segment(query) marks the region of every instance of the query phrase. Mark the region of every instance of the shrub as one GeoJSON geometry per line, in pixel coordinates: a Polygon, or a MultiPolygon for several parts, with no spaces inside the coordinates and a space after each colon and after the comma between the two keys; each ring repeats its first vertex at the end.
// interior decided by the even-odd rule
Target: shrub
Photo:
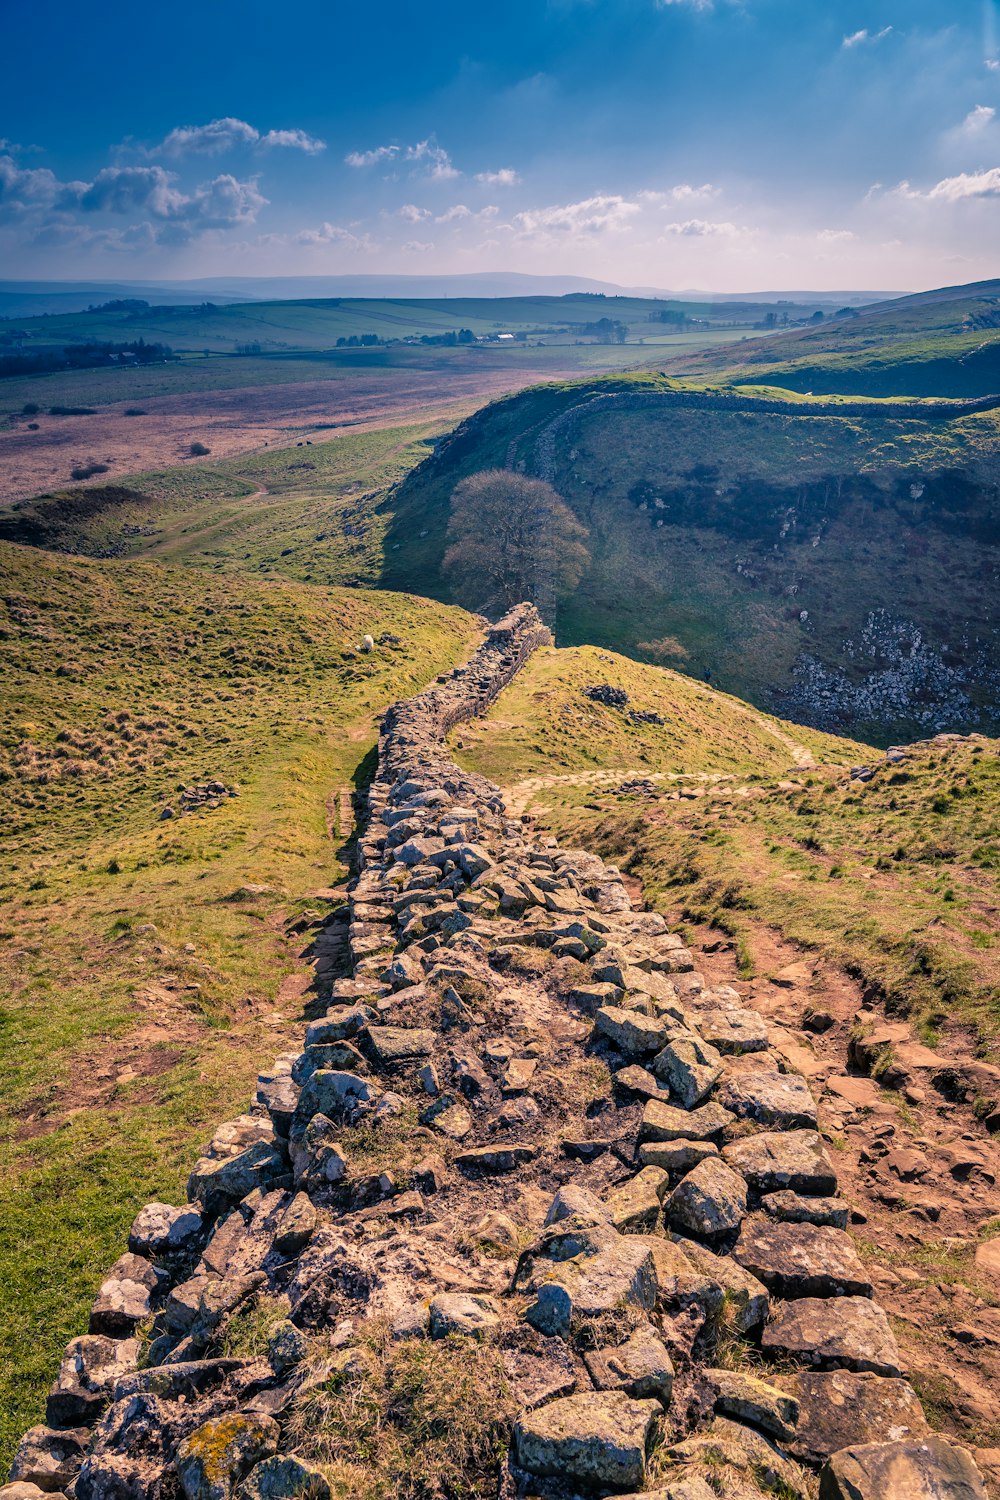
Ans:
{"type": "Polygon", "coordinates": [[[190,444],[189,450],[190,456],[205,456],[210,453],[210,449],[200,441],[195,441],[190,444]]]}
{"type": "Polygon", "coordinates": [[[26,402],[22,408],[22,414],[33,416],[38,414],[41,409],[38,403],[32,402],[26,402]]]}

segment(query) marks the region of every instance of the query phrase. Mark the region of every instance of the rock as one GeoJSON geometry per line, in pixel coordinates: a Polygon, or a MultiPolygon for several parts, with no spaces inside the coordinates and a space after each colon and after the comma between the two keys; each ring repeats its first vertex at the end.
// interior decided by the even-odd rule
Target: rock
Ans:
{"type": "Polygon", "coordinates": [[[757,1220],[745,1224],[733,1252],[737,1261],[774,1293],[783,1298],[839,1297],[871,1297],[873,1288],[848,1235],[841,1230],[807,1223],[792,1223],[757,1220]]]}
{"type": "MultiPolygon", "coordinates": [[[[557,1282],[564,1290],[573,1313],[586,1320],[630,1305],[650,1311],[655,1306],[660,1287],[654,1251],[666,1242],[619,1234],[609,1225],[580,1225],[572,1219],[550,1226],[520,1255],[512,1284],[517,1292],[540,1292],[545,1285],[557,1282]]],[[[694,1273],[678,1251],[678,1258],[692,1281],[694,1273]]]]}
{"type": "Polygon", "coordinates": [[[451,1140],[460,1141],[473,1130],[473,1121],[468,1109],[451,1094],[442,1094],[419,1115],[422,1124],[430,1125],[451,1140]]]}
{"type": "Polygon", "coordinates": [[[504,1094],[511,1095],[522,1094],[530,1088],[538,1067],[538,1059],[530,1057],[510,1059],[505,1068],[501,1083],[504,1094]]]}
{"type": "Polygon", "coordinates": [[[276,1251],[287,1256],[293,1256],[303,1249],[310,1239],[317,1225],[317,1211],[306,1193],[298,1192],[280,1215],[276,1224],[273,1244],[276,1251]]]}
{"type": "Polygon", "coordinates": [[[742,1175],[758,1193],[768,1193],[788,1188],[796,1193],[823,1195],[835,1193],[837,1186],[836,1175],[817,1132],[813,1130],[790,1130],[783,1132],[763,1132],[730,1142],[721,1149],[724,1160],[742,1175]]]}
{"type": "Polygon", "coordinates": [[[210,1419],[183,1440],[176,1451],[175,1464],[180,1484],[188,1500],[228,1500],[239,1483],[252,1468],[276,1451],[279,1435],[278,1424],[270,1418],[232,1412],[221,1417],[210,1419]]]}
{"type": "Polygon", "coordinates": [[[662,1049],[668,1033],[663,1023],[646,1016],[639,1011],[623,1009],[615,1006],[603,1006],[596,1012],[594,1028],[595,1034],[608,1040],[627,1057],[632,1058],[652,1054],[662,1049]]]}
{"type": "Polygon", "coordinates": [[[799,1416],[798,1402],[780,1389],[742,1370],[732,1370],[707,1368],[703,1374],[716,1390],[715,1409],[722,1414],[758,1428],[781,1441],[786,1441],[793,1436],[799,1416]]]}
{"type": "Polygon", "coordinates": [[[266,1459],[251,1470],[239,1492],[239,1500],[330,1500],[330,1487],[321,1470],[315,1466],[293,1455],[281,1455],[266,1459]]]}
{"type": "Polygon", "coordinates": [[[331,1007],[324,1019],[312,1023],[306,1028],[305,1045],[307,1049],[313,1046],[343,1042],[355,1036],[368,1026],[368,1015],[360,1005],[348,1006],[331,1007]]]}
{"type": "Polygon", "coordinates": [[[788,1189],[763,1195],[760,1206],[773,1218],[793,1223],[808,1223],[820,1226],[829,1226],[842,1230],[846,1230],[849,1219],[849,1209],[847,1203],[840,1199],[829,1197],[806,1198],[788,1189]]]}
{"type": "Polygon", "coordinates": [[[367,1033],[368,1039],[379,1063],[386,1066],[429,1056],[433,1050],[436,1038],[433,1031],[421,1028],[381,1027],[372,1026],[367,1033]]]}
{"type": "Polygon", "coordinates": [[[291,1321],[286,1319],[276,1324],[269,1335],[267,1343],[267,1359],[279,1379],[286,1375],[302,1361],[308,1352],[308,1339],[291,1321]]]}
{"type": "Polygon", "coordinates": [[[216,1217],[260,1187],[264,1192],[290,1178],[289,1167],[283,1153],[268,1141],[259,1141],[236,1156],[224,1158],[212,1157],[201,1158],[196,1164],[188,1180],[187,1190],[192,1202],[199,1202],[210,1217],[216,1217]]]}
{"type": "Polygon", "coordinates": [[[108,1404],[113,1386],[122,1377],[136,1368],[141,1350],[140,1340],[133,1338],[116,1339],[100,1335],[85,1335],[71,1341],[68,1345],[46,1403],[46,1421],[50,1428],[71,1428],[91,1425],[108,1404]]]}
{"type": "Polygon", "coordinates": [[[430,1303],[430,1333],[432,1339],[440,1339],[453,1335],[477,1337],[499,1326],[500,1318],[496,1302],[490,1296],[460,1293],[442,1293],[435,1296],[430,1303]]]}
{"type": "Polygon", "coordinates": [[[512,1252],[516,1251],[520,1243],[520,1233],[516,1224],[508,1215],[496,1210],[489,1210],[479,1221],[474,1231],[475,1238],[482,1247],[512,1252]]]}
{"type": "Polygon", "coordinates": [[[819,1500],[987,1500],[987,1492],[971,1455],[965,1450],[933,1435],[924,1438],[862,1445],[848,1448],[834,1455],[823,1469],[820,1478],[819,1500]]]}
{"type": "Polygon", "coordinates": [[[667,1198],[664,1207],[665,1218],[674,1227],[704,1239],[714,1240],[737,1229],[745,1216],[747,1209],[747,1193],[745,1180],[718,1158],[707,1158],[692,1169],[667,1198]]]}
{"type": "Polygon", "coordinates": [[[136,1217],[129,1231],[128,1249],[135,1254],[151,1259],[174,1252],[188,1249],[198,1241],[203,1229],[203,1220],[199,1211],[191,1206],[177,1207],[155,1202],[145,1206],[136,1217]]]}
{"type": "Polygon", "coordinates": [[[641,1487],[645,1479],[647,1453],[660,1407],[658,1401],[632,1399],[622,1392],[588,1392],[561,1398],[539,1409],[521,1415],[515,1422],[513,1440],[518,1466],[539,1477],[558,1477],[586,1486],[617,1490],[641,1487]]]}
{"type": "Polygon", "coordinates": [[[762,1348],[777,1355],[790,1355],[821,1369],[843,1368],[893,1377],[901,1375],[899,1350],[884,1311],[865,1297],[847,1296],[835,1298],[806,1298],[783,1303],[762,1334],[762,1348]]]}
{"type": "Polygon", "coordinates": [[[571,1291],[559,1281],[553,1280],[542,1284],[538,1289],[536,1299],[526,1310],[524,1316],[526,1321],[543,1335],[567,1339],[570,1335],[574,1305],[571,1291]]]}
{"type": "Polygon", "coordinates": [[[1000,1285],[1000,1235],[982,1241],[977,1245],[974,1258],[976,1270],[981,1274],[991,1278],[996,1284],[1000,1285]]]}
{"type": "Polygon", "coordinates": [[[699,1011],[697,1018],[698,1031],[704,1040],[723,1055],[736,1055],[766,1050],[768,1044],[768,1028],[766,1020],[756,1012],[748,1009],[732,1010],[710,1009],[699,1011]]]}
{"type": "Polygon", "coordinates": [[[518,1143],[473,1148],[461,1153],[455,1157],[455,1165],[464,1170],[469,1170],[489,1175],[511,1172],[534,1159],[539,1149],[533,1145],[518,1143]]]}
{"type": "Polygon", "coordinates": [[[347,1175],[348,1163],[339,1143],[343,1128],[321,1112],[310,1119],[300,1140],[290,1147],[297,1186],[320,1187],[342,1181],[347,1175]]]}
{"type": "Polygon", "coordinates": [[[648,1099],[656,1099],[666,1103],[669,1099],[669,1087],[655,1078],[649,1070],[637,1064],[631,1064],[618,1070],[613,1077],[613,1085],[616,1092],[648,1099]]]}
{"type": "Polygon", "coordinates": [[[0,1486],[0,1500],[47,1500],[47,1492],[32,1483],[17,1481],[0,1486]]]}
{"type": "Polygon", "coordinates": [[[150,1314],[152,1307],[152,1297],[159,1285],[159,1278],[151,1265],[145,1258],[127,1251],[116,1262],[103,1281],[90,1312],[89,1329],[90,1333],[124,1336],[132,1333],[136,1325],[150,1314]]]}
{"type": "Polygon", "coordinates": [[[688,1262],[716,1284],[725,1300],[726,1309],[733,1326],[738,1332],[746,1333],[764,1323],[770,1312],[770,1298],[767,1288],[729,1256],[716,1255],[704,1246],[686,1239],[678,1239],[677,1243],[688,1262]]]}
{"type": "Polygon", "coordinates": [[[600,1390],[621,1390],[636,1398],[656,1398],[666,1407],[670,1404],[674,1374],[673,1366],[668,1351],[652,1326],[647,1324],[639,1329],[624,1343],[615,1347],[603,1348],[584,1354],[584,1360],[594,1385],[600,1390]]]}
{"type": "Polygon", "coordinates": [[[574,1359],[561,1338],[549,1337],[540,1341],[542,1346],[539,1351],[515,1348],[503,1351],[502,1357],[505,1370],[519,1406],[530,1409],[562,1396],[572,1393],[577,1383],[577,1372],[574,1359]]]}
{"type": "Polygon", "coordinates": [[[718,1148],[711,1142],[681,1139],[665,1142],[646,1142],[639,1147],[639,1160],[644,1165],[654,1165],[674,1174],[686,1173],[706,1159],[719,1156],[718,1148]]]}
{"type": "Polygon", "coordinates": [[[10,1471],[10,1482],[34,1485],[45,1492],[61,1491],[71,1483],[81,1467],[91,1436],[88,1428],[53,1430],[44,1426],[36,1426],[25,1433],[15,1452],[10,1471]]]}
{"type": "Polygon", "coordinates": [[[686,1464],[695,1464],[712,1475],[713,1482],[722,1487],[722,1493],[738,1500],[755,1500],[758,1495],[778,1493],[788,1500],[809,1500],[814,1492],[809,1480],[767,1437],[753,1429],[723,1416],[716,1416],[709,1428],[698,1432],[667,1449],[664,1457],[686,1464]]]}
{"type": "Polygon", "coordinates": [[[321,1069],[314,1073],[303,1088],[289,1134],[290,1141],[294,1142],[301,1139],[313,1115],[321,1114],[332,1120],[352,1122],[362,1107],[375,1105],[377,1088],[368,1080],[353,1072],[321,1069]]]}
{"type": "Polygon", "coordinates": [[[717,1491],[710,1488],[704,1480],[696,1476],[684,1478],[680,1477],[670,1482],[664,1487],[658,1487],[654,1490],[645,1491],[641,1494],[622,1495],[619,1500],[718,1500],[717,1491]]]}
{"type": "Polygon", "coordinates": [[[259,1271],[246,1275],[210,1279],[204,1287],[199,1298],[197,1316],[191,1327],[191,1336],[196,1344],[206,1341],[224,1319],[263,1286],[267,1285],[267,1275],[259,1271]]]}
{"type": "Polygon", "coordinates": [[[930,1431],[920,1401],[909,1384],[902,1380],[840,1369],[824,1372],[803,1370],[773,1377],[774,1383],[797,1401],[799,1409],[797,1429],[787,1445],[792,1455],[817,1467],[839,1450],[853,1445],[920,1437],[930,1431]]]}
{"type": "Polygon", "coordinates": [[[662,1199],[669,1185],[669,1176],[660,1166],[648,1165],[626,1183],[615,1189],[607,1198],[606,1205],[615,1228],[621,1232],[655,1229],[659,1216],[662,1199]]]}
{"type": "Polygon", "coordinates": [[[644,1110],[639,1134],[642,1141],[704,1140],[718,1134],[736,1119],[734,1115],[722,1108],[714,1101],[691,1111],[686,1111],[656,1100],[650,1100],[644,1110]]]}
{"type": "Polygon", "coordinates": [[[714,1048],[692,1034],[675,1036],[652,1060],[651,1069],[656,1076],[668,1084],[671,1095],[685,1110],[693,1110],[710,1092],[723,1072],[720,1054],[714,1048]]]}
{"type": "Polygon", "coordinates": [[[572,1217],[579,1223],[600,1224],[610,1222],[611,1209],[592,1192],[571,1182],[560,1187],[547,1210],[544,1222],[546,1227],[572,1217]]]}
{"type": "Polygon", "coordinates": [[[718,1103],[741,1119],[751,1119],[760,1124],[787,1130],[802,1127],[815,1130],[817,1119],[816,1105],[808,1086],[802,1076],[761,1069],[742,1073],[728,1073],[719,1084],[717,1094],[718,1103]]]}

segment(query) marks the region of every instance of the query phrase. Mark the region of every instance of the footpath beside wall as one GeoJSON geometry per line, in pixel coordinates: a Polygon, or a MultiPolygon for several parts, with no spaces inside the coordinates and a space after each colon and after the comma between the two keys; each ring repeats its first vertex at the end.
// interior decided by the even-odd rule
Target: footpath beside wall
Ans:
{"type": "Polygon", "coordinates": [[[71,1342],[48,1401],[47,1424],[26,1434],[1,1500],[38,1500],[42,1490],[93,1500],[265,1500],[376,1497],[655,1494],[661,1500],[743,1500],[763,1493],[817,1500],[986,1500],[971,1456],[931,1434],[852,1240],[808,1085],[769,1047],[767,1023],[729,987],[708,988],[690,952],[659,915],[634,908],[618,871],[586,851],[562,848],[507,816],[499,788],[453,763],[442,741],[448,729],[485,709],[538,645],[551,639],[531,606],[521,606],[492,629],[470,662],[386,714],[350,907],[351,976],[334,981],[326,1013],[307,1027],[303,1048],[261,1075],[255,1105],[219,1129],[190,1177],[188,1205],[145,1207],[95,1301],[88,1333],[71,1342]],[[447,1431],[406,1423],[433,1396],[449,1414],[447,1431]]]}

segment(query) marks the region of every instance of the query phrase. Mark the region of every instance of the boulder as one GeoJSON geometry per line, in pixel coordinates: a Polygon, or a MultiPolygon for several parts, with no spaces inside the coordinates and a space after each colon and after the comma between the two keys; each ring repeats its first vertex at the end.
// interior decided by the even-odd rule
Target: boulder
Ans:
{"type": "Polygon", "coordinates": [[[783,1303],[762,1334],[763,1350],[779,1356],[791,1356],[821,1369],[843,1368],[893,1377],[901,1375],[899,1351],[885,1312],[866,1297],[847,1296],[835,1298],[804,1298],[783,1303]]]}
{"type": "Polygon", "coordinates": [[[742,1370],[717,1369],[709,1368],[704,1371],[705,1377],[715,1389],[715,1410],[724,1415],[758,1428],[784,1443],[793,1436],[799,1416],[798,1402],[782,1390],[742,1370]]]}
{"type": "Polygon", "coordinates": [[[176,1452],[175,1465],[181,1487],[188,1500],[228,1500],[240,1482],[254,1466],[275,1453],[279,1436],[278,1423],[267,1417],[232,1412],[205,1422],[182,1441],[176,1452]]]}
{"type": "Polygon", "coordinates": [[[730,1256],[717,1255],[702,1245],[686,1239],[678,1239],[677,1244],[688,1262],[717,1286],[733,1328],[742,1333],[750,1332],[765,1322],[770,1312],[770,1297],[766,1288],[730,1256]]]}
{"type": "Polygon", "coordinates": [[[118,1260],[104,1278],[90,1312],[89,1329],[90,1333],[123,1336],[131,1334],[138,1323],[142,1322],[151,1313],[153,1296],[159,1285],[159,1277],[147,1259],[127,1251],[118,1260]]]}
{"type": "Polygon", "coordinates": [[[683,1109],[691,1111],[709,1094],[722,1073],[721,1055],[714,1048],[693,1034],[679,1034],[671,1039],[652,1061],[651,1069],[656,1076],[668,1085],[671,1095],[683,1109]]]}
{"type": "Polygon", "coordinates": [[[773,1218],[793,1223],[807,1223],[845,1230],[849,1221],[849,1208],[844,1200],[831,1197],[820,1197],[814,1198],[802,1196],[790,1190],[783,1190],[763,1195],[760,1206],[773,1218]]]}
{"type": "Polygon", "coordinates": [[[368,1013],[361,1005],[346,1006],[333,1006],[323,1019],[311,1023],[306,1029],[305,1042],[306,1049],[315,1045],[338,1043],[354,1037],[368,1025],[368,1013]]]}
{"type": "Polygon", "coordinates": [[[187,1189],[190,1200],[201,1204],[206,1214],[214,1218],[259,1188],[265,1191],[290,1181],[289,1165],[284,1155],[272,1142],[261,1140],[239,1154],[231,1157],[205,1157],[197,1161],[188,1181],[187,1189]]]}
{"type": "Polygon", "coordinates": [[[621,1390],[636,1398],[655,1398],[665,1406],[669,1405],[672,1392],[674,1372],[669,1353],[653,1327],[648,1324],[638,1329],[626,1342],[614,1347],[601,1348],[585,1354],[584,1359],[594,1385],[600,1390],[621,1390]]]}
{"type": "Polygon", "coordinates": [[[453,1335],[478,1337],[498,1327],[500,1323],[499,1311],[493,1297],[462,1293],[441,1293],[434,1297],[430,1304],[430,1334],[432,1339],[441,1339],[453,1335]]]}
{"type": "Polygon", "coordinates": [[[707,1158],[692,1169],[667,1198],[664,1207],[665,1218],[674,1228],[708,1240],[715,1240],[738,1229],[747,1211],[747,1191],[744,1179],[718,1158],[707,1158]]]}
{"type": "Polygon", "coordinates": [[[734,1121],[735,1116],[714,1101],[688,1111],[673,1106],[667,1103],[651,1099],[645,1107],[640,1128],[640,1141],[705,1140],[721,1133],[723,1129],[734,1121]]]}
{"type": "Polygon", "coordinates": [[[10,1481],[33,1485],[44,1491],[52,1492],[64,1490],[77,1474],[84,1459],[91,1435],[87,1428],[53,1430],[44,1426],[36,1426],[24,1434],[15,1452],[10,1471],[10,1481]]]}
{"type": "Polygon", "coordinates": [[[987,1500],[987,1492],[975,1463],[968,1452],[936,1436],[862,1445],[845,1449],[833,1455],[821,1473],[819,1500],[987,1500]]]}
{"type": "Polygon", "coordinates": [[[747,1119],[783,1130],[792,1130],[800,1127],[815,1130],[817,1121],[816,1105],[806,1081],[799,1074],[788,1074],[762,1069],[742,1073],[730,1072],[720,1081],[717,1091],[717,1102],[741,1119],[747,1119]]]}
{"type": "Polygon", "coordinates": [[[362,1108],[374,1105],[378,1091],[371,1081],[349,1071],[321,1069],[315,1072],[303,1088],[290,1130],[289,1139],[293,1143],[302,1138],[309,1122],[314,1115],[321,1114],[332,1120],[352,1122],[362,1108]]]}
{"type": "Polygon", "coordinates": [[[663,1046],[668,1034],[667,1028],[662,1022],[643,1015],[640,1011],[625,1009],[615,1006],[602,1006],[596,1013],[594,1027],[595,1036],[605,1038],[628,1058],[646,1056],[658,1052],[663,1046]]]}
{"type": "Polygon", "coordinates": [[[521,1468],[538,1477],[558,1477],[583,1486],[619,1491],[641,1487],[645,1480],[646,1460],[660,1406],[659,1401],[634,1399],[619,1391],[587,1392],[558,1399],[543,1407],[521,1415],[515,1423],[513,1439],[517,1462],[521,1468]]]}
{"type": "Polygon", "coordinates": [[[455,1157],[455,1165],[464,1170],[474,1171],[485,1175],[506,1174],[531,1161],[538,1153],[537,1146],[521,1143],[474,1148],[461,1153],[455,1157]]]}
{"type": "Polygon", "coordinates": [[[675,1175],[685,1174],[706,1159],[720,1155],[718,1149],[712,1142],[681,1139],[665,1142],[645,1142],[639,1148],[639,1160],[645,1166],[656,1166],[675,1175]]]}
{"type": "Polygon", "coordinates": [[[316,1113],[309,1121],[300,1139],[290,1146],[295,1173],[295,1186],[322,1187],[344,1180],[349,1166],[340,1145],[343,1127],[321,1113],[316,1113]]]}
{"type": "Polygon", "coordinates": [[[780,1298],[839,1297],[872,1297],[872,1285],[848,1235],[840,1229],[816,1226],[808,1222],[796,1223],[768,1220],[755,1220],[745,1224],[733,1252],[735,1259],[780,1298]]]}
{"type": "Polygon", "coordinates": [[[279,1216],[275,1226],[274,1249],[285,1256],[293,1256],[302,1250],[309,1241],[317,1226],[317,1211],[308,1195],[298,1191],[279,1216]]]}
{"type": "Polygon", "coordinates": [[[150,1259],[188,1249],[197,1242],[203,1228],[201,1213],[191,1205],[177,1207],[155,1202],[145,1206],[136,1217],[129,1231],[128,1250],[150,1259]]]}
{"type": "Polygon", "coordinates": [[[46,1403],[46,1421],[51,1428],[81,1427],[93,1424],[107,1404],[116,1381],[136,1368],[141,1348],[140,1340],[133,1338],[116,1339],[100,1335],[85,1335],[72,1340],[68,1345],[46,1403]]]}
{"type": "Polygon", "coordinates": [[[748,1009],[731,1010],[707,1009],[698,1012],[697,1023],[699,1034],[722,1055],[735,1055],[766,1050],[768,1044],[768,1025],[764,1018],[756,1012],[748,1009]]]}
{"type": "Polygon", "coordinates": [[[733,1168],[741,1173],[753,1189],[762,1194],[787,1189],[797,1193],[824,1195],[835,1193],[837,1186],[836,1174],[817,1132],[803,1129],[778,1132],[763,1132],[732,1141],[723,1147],[722,1156],[733,1168]]]}
{"type": "Polygon", "coordinates": [[[281,1455],[266,1459],[252,1469],[239,1490],[239,1500],[330,1500],[330,1487],[321,1470],[304,1460],[292,1455],[281,1455]]]}
{"type": "Polygon", "coordinates": [[[622,1232],[637,1230],[654,1230],[659,1218],[662,1199],[669,1185],[669,1176],[660,1166],[648,1165],[626,1183],[613,1190],[608,1196],[606,1204],[615,1228],[622,1232]]]}
{"type": "Polygon", "coordinates": [[[514,1291],[540,1294],[545,1284],[558,1283],[571,1312],[589,1319],[628,1306],[653,1310],[660,1289],[654,1255],[655,1247],[663,1242],[632,1235],[622,1236],[608,1225],[583,1224],[571,1219],[551,1225],[520,1255],[513,1280],[514,1291]]]}
{"type": "Polygon", "coordinates": [[[790,1453],[815,1467],[843,1448],[870,1443],[921,1437],[930,1432],[921,1403],[910,1385],[904,1380],[837,1368],[827,1372],[803,1370],[773,1377],[773,1383],[797,1401],[799,1413],[795,1434],[787,1444],[790,1453]]]}

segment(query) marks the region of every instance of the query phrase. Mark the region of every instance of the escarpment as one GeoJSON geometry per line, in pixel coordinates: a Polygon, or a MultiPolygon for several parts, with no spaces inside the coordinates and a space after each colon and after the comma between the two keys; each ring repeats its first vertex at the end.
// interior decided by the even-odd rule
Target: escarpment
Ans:
{"type": "Polygon", "coordinates": [[[635,908],[618,870],[584,850],[563,848],[507,816],[499,788],[449,759],[446,731],[485,708],[548,634],[529,605],[494,626],[470,662],[386,715],[350,901],[351,977],[334,980],[330,1006],[305,1032],[302,1050],[265,1071],[249,1113],[220,1127],[190,1177],[188,1205],[145,1207],[95,1300],[88,1332],[71,1342],[48,1401],[47,1424],[25,1435],[4,1500],[57,1491],[83,1500],[380,1497],[654,1494],[665,1500],[788,1496],[885,1500],[986,1495],[969,1454],[931,1435],[852,1239],[809,1087],[769,1045],[767,1024],[731,988],[706,985],[693,954],[658,914],[635,908]]]}

